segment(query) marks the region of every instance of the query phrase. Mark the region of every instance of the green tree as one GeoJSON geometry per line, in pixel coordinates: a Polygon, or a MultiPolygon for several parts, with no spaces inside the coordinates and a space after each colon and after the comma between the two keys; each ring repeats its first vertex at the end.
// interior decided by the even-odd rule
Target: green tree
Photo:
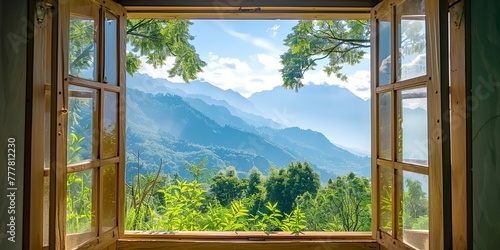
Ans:
{"type": "MultiPolygon", "coordinates": [[[[315,69],[317,62],[327,58],[328,61],[323,69],[329,76],[333,74],[343,81],[347,81],[347,75],[341,71],[344,64],[354,65],[360,62],[370,45],[370,26],[368,20],[303,20],[293,27],[292,32],[285,38],[284,43],[289,49],[281,56],[281,62],[283,66],[280,70],[282,76],[284,88],[297,90],[304,86],[302,80],[306,71],[315,69]]],[[[400,59],[406,55],[413,55],[425,52],[425,27],[424,22],[416,20],[407,20],[400,28],[398,35],[398,42],[400,45],[399,53],[400,59]]]]}
{"type": "MultiPolygon", "coordinates": [[[[195,38],[189,32],[189,27],[193,24],[187,20],[141,19],[139,20],[127,20],[126,32],[127,36],[127,43],[132,49],[126,54],[126,71],[131,75],[137,72],[142,65],[141,57],[145,57],[145,63],[152,65],[156,68],[165,65],[168,57],[174,57],[175,61],[173,67],[167,71],[170,77],[179,76],[186,82],[196,79],[197,73],[201,72],[206,63],[200,59],[193,45],[189,42],[195,38]]],[[[95,67],[96,60],[94,34],[95,31],[94,22],[87,20],[79,20],[78,19],[70,21],[69,46],[70,75],[81,76],[82,71],[95,67]]]]}
{"type": "Polygon", "coordinates": [[[247,187],[244,182],[237,177],[236,171],[234,167],[230,166],[223,171],[221,171],[216,175],[211,178],[211,191],[215,197],[220,203],[223,206],[228,206],[234,200],[239,199],[243,197],[243,192],[247,187]]]}
{"type": "Polygon", "coordinates": [[[255,167],[254,167],[250,170],[249,175],[249,182],[247,196],[250,196],[254,194],[260,193],[262,191],[258,188],[262,186],[262,173],[255,167]]]}
{"type": "Polygon", "coordinates": [[[283,213],[292,213],[294,203],[297,197],[306,193],[316,196],[321,184],[319,174],[317,174],[309,164],[310,163],[306,162],[289,163],[287,170],[287,177],[285,183],[284,195],[281,206],[283,213]]]}
{"type": "Polygon", "coordinates": [[[200,183],[208,181],[207,177],[212,173],[212,170],[207,168],[206,166],[207,162],[207,158],[205,158],[197,164],[196,165],[186,161],[185,162],[186,167],[185,170],[190,174],[194,181],[200,183]]]}
{"type": "Polygon", "coordinates": [[[267,194],[267,199],[271,204],[279,203],[279,207],[286,197],[284,197],[285,193],[284,194],[286,177],[286,172],[285,168],[276,169],[275,167],[271,166],[270,168],[269,175],[266,182],[265,181],[265,186],[267,194]]]}
{"type": "Polygon", "coordinates": [[[157,19],[143,19],[139,20],[127,20],[127,43],[132,46],[132,51],[128,53],[126,59],[127,63],[126,68],[127,72],[132,75],[138,71],[142,62],[139,57],[144,55],[146,62],[156,68],[160,66],[165,65],[167,57],[174,56],[175,60],[173,67],[167,71],[170,77],[177,76],[181,76],[185,82],[196,79],[196,74],[201,72],[206,63],[201,60],[194,47],[189,42],[195,38],[189,32],[189,28],[192,23],[187,20],[181,20],[173,19],[169,20],[157,19]]]}
{"type": "Polygon", "coordinates": [[[423,191],[421,182],[417,180],[406,179],[405,184],[407,188],[403,195],[403,221],[404,229],[417,229],[413,227],[416,224],[422,225],[420,227],[426,223],[422,222],[425,221],[425,217],[428,216],[428,201],[426,193],[423,191]]]}
{"type": "Polygon", "coordinates": [[[328,58],[328,62],[324,69],[329,76],[332,74],[343,80],[347,80],[347,76],[341,72],[342,64],[346,64],[353,65],[359,63],[365,53],[365,49],[370,47],[370,28],[368,20],[302,20],[292,30],[292,32],[284,39],[284,44],[289,47],[288,51],[281,55],[281,62],[284,67],[280,70],[283,80],[283,87],[297,90],[303,86],[302,80],[306,71],[314,69],[317,65],[317,61],[328,58]]]}
{"type": "Polygon", "coordinates": [[[371,228],[371,193],[370,180],[365,177],[360,177],[351,172],[345,176],[338,176],[336,180],[328,183],[327,189],[331,190],[328,198],[333,204],[336,210],[334,214],[335,225],[332,229],[338,231],[369,231],[371,228]]]}
{"type": "Polygon", "coordinates": [[[253,167],[250,171],[248,181],[248,189],[246,193],[246,197],[248,198],[252,198],[253,200],[253,204],[251,208],[250,209],[250,214],[255,215],[256,215],[260,208],[261,209],[264,205],[266,196],[266,192],[265,187],[262,180],[263,178],[262,173],[255,167],[253,167]]]}

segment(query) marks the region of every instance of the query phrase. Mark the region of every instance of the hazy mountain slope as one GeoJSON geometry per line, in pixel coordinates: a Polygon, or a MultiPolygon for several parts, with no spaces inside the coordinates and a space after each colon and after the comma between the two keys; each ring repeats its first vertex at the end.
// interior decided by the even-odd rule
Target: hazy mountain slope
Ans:
{"type": "Polygon", "coordinates": [[[265,91],[253,94],[249,99],[264,115],[278,122],[288,126],[295,126],[316,131],[320,131],[333,143],[341,145],[348,148],[358,148],[368,152],[370,148],[370,103],[361,99],[348,90],[340,87],[327,85],[308,85],[296,92],[284,89],[281,87],[276,87],[269,91],[265,91]]]}
{"type": "MultiPolygon", "coordinates": [[[[178,149],[187,154],[192,153],[184,149],[190,147],[197,153],[204,151],[217,155],[217,160],[210,162],[214,164],[219,160],[225,161],[225,165],[245,166],[248,170],[255,165],[265,172],[271,162],[279,166],[288,164],[295,158],[285,150],[269,142],[257,135],[226,126],[221,126],[192,107],[177,96],[160,94],[154,95],[141,92],[130,88],[127,92],[128,113],[136,113],[127,117],[127,151],[131,153],[142,148],[137,144],[147,145],[146,150],[157,147],[156,152],[164,157],[168,155],[176,155],[178,149]],[[239,163],[230,162],[242,158],[239,163]],[[224,153],[223,156],[217,153],[224,153]]],[[[176,159],[177,164],[184,161],[176,159]]],[[[151,156],[155,153],[150,151],[151,156]]]]}

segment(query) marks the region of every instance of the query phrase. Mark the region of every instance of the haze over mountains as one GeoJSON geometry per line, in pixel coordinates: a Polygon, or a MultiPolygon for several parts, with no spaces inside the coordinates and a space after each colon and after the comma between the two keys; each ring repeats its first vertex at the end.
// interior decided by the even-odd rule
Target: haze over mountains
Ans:
{"type": "Polygon", "coordinates": [[[339,144],[347,148],[358,148],[362,152],[368,151],[370,142],[370,116],[369,101],[365,101],[345,89],[327,85],[308,85],[297,93],[277,87],[272,90],[254,94],[248,99],[231,90],[223,90],[206,82],[194,81],[190,84],[172,83],[164,79],[154,79],[142,73],[127,77],[127,165],[136,166],[133,154],[140,150],[141,159],[147,168],[153,169],[162,157],[165,172],[178,172],[184,174],[185,161],[195,164],[207,157],[208,162],[207,167],[217,170],[231,165],[244,175],[255,165],[266,175],[270,164],[279,167],[288,165],[291,161],[306,160],[320,173],[322,181],[351,171],[364,176],[370,176],[370,158],[356,155],[334,144],[339,144]]]}

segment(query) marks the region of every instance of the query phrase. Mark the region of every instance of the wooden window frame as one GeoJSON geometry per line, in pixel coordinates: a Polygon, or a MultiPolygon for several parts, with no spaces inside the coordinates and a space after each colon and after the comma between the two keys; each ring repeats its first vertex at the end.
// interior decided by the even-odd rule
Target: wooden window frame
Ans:
{"type": "MultiPolygon", "coordinates": [[[[428,175],[429,191],[428,197],[429,205],[429,249],[447,249],[449,242],[445,237],[449,236],[449,232],[445,232],[444,226],[447,219],[445,212],[450,210],[447,201],[451,196],[446,182],[449,177],[446,172],[450,165],[449,118],[447,118],[448,98],[449,93],[447,77],[447,50],[443,52],[442,45],[448,42],[447,37],[442,34],[447,30],[443,23],[445,16],[443,12],[448,10],[443,7],[443,1],[437,0],[425,0],[426,22],[425,26],[426,30],[427,75],[402,81],[396,81],[396,68],[394,55],[397,47],[395,29],[395,15],[392,9],[406,0],[384,0],[372,10],[372,31],[376,31],[372,38],[372,61],[371,65],[372,77],[372,185],[376,188],[372,188],[373,204],[377,204],[372,209],[374,214],[380,215],[378,207],[378,164],[391,167],[394,171],[398,169],[428,175]],[[391,149],[394,159],[390,161],[378,159],[378,94],[392,92],[391,117],[395,120],[395,112],[394,108],[397,90],[412,88],[425,85],[427,89],[428,125],[428,167],[421,167],[416,165],[397,162],[395,152],[395,138],[391,139],[391,149]],[[378,38],[376,18],[391,13],[391,84],[377,87],[378,77],[378,38]]],[[[379,216],[372,216],[373,220],[372,226],[373,234],[384,249],[413,249],[397,238],[398,218],[397,214],[399,201],[395,193],[398,191],[393,191],[392,207],[393,235],[389,235],[379,229],[379,216]]],[[[395,172],[392,178],[396,189],[402,189],[402,183],[398,183],[395,172]]],[[[397,133],[395,124],[392,124],[392,134],[397,133]]]]}
{"type": "MultiPolygon", "coordinates": [[[[154,241],[164,247],[169,246],[173,242],[177,242],[184,242],[188,245],[194,242],[200,242],[210,243],[231,241],[235,243],[250,243],[254,241],[271,242],[308,242],[313,245],[327,244],[333,246],[340,246],[351,243],[353,247],[372,247],[376,245],[371,232],[304,232],[299,235],[291,235],[287,233],[266,234],[262,232],[221,232],[209,231],[197,232],[183,231],[173,234],[151,231],[130,231],[124,230],[124,223],[121,221],[120,236],[118,247],[140,246],[149,240],[154,241]]],[[[259,13],[249,12],[241,12],[239,7],[156,7],[126,7],[128,19],[198,19],[251,20],[286,19],[307,20],[322,19],[326,20],[359,19],[369,20],[371,8],[321,7],[272,7],[260,8],[259,13]]],[[[252,249],[261,245],[265,248],[265,245],[255,243],[252,249]]],[[[214,249],[213,245],[206,249],[214,249]]]]}
{"type": "MultiPolygon", "coordinates": [[[[242,234],[238,236],[230,236],[223,232],[214,234],[213,232],[182,235],[167,238],[163,235],[125,234],[124,227],[124,201],[125,125],[125,73],[122,69],[118,76],[121,82],[120,86],[100,86],[100,91],[109,90],[122,93],[119,98],[119,152],[118,161],[123,164],[123,169],[118,168],[118,218],[118,229],[113,231],[113,239],[100,244],[98,238],[80,247],[96,246],[102,248],[109,244],[125,249],[149,242],[153,245],[164,246],[194,245],[199,248],[201,243],[211,245],[208,250],[216,245],[241,244],[237,249],[254,249],[255,245],[266,249],[273,244],[289,249],[289,244],[308,246],[314,245],[329,246],[357,246],[360,250],[376,246],[375,239],[379,236],[376,229],[369,233],[322,233],[317,235],[311,231],[297,238],[279,234],[275,237],[256,233],[242,234]],[[262,243],[252,243],[252,241],[262,241],[262,243]]],[[[51,183],[58,183],[64,187],[67,173],[66,163],[65,133],[62,124],[67,124],[65,104],[62,93],[67,93],[67,82],[71,79],[68,75],[67,60],[64,56],[68,50],[69,4],[60,4],[54,7],[58,13],[55,17],[51,29],[55,31],[52,36],[51,57],[51,106],[51,168],[57,171],[43,170],[43,176],[50,176],[51,183]]],[[[158,7],[155,12],[147,11],[152,8],[127,7],[130,18],[174,18],[261,19],[341,19],[357,17],[361,19],[369,19],[369,12],[373,16],[392,0],[386,0],[373,8],[333,8],[325,7],[313,8],[301,7],[297,8],[277,7],[270,7],[263,9],[264,13],[246,13],[232,7],[220,7],[215,11],[211,8],[181,8],[158,7]]],[[[440,33],[442,18],[442,7],[439,0],[426,0],[426,12],[429,17],[426,23],[427,29],[427,54],[437,55],[439,59],[428,64],[428,93],[435,92],[436,96],[428,100],[436,106],[429,113],[429,136],[435,135],[448,136],[443,109],[449,91],[443,87],[442,81],[445,74],[440,73],[446,68],[440,68],[442,57],[440,49],[440,41],[443,37],[440,33]]],[[[443,182],[443,166],[447,166],[449,159],[449,145],[438,138],[434,140],[429,140],[429,147],[434,154],[428,165],[437,166],[428,169],[430,192],[434,194],[429,196],[429,222],[432,233],[430,249],[442,249],[446,244],[443,226],[444,212],[448,211],[443,205],[443,195],[447,195],[443,182]]],[[[61,202],[66,196],[66,189],[56,189],[55,185],[51,185],[49,236],[50,249],[64,249],[65,233],[65,220],[66,202],[61,202]]],[[[123,7],[111,1],[97,0],[89,0],[100,5],[124,12],[123,7]]],[[[378,199],[374,185],[379,185],[373,177],[372,186],[372,204],[377,204],[378,199]]],[[[76,85],[98,87],[82,79],[72,79],[76,85]]],[[[377,227],[377,206],[373,206],[373,228],[377,227]]],[[[125,54],[122,50],[118,67],[122,68],[125,64],[125,54]]],[[[126,22],[126,15],[118,15],[120,24],[126,22]]],[[[372,156],[372,169],[377,166],[377,158],[372,156]]],[[[376,140],[372,140],[372,152],[376,152],[376,140]]],[[[31,193],[36,195],[36,185],[32,185],[31,193]]],[[[119,39],[122,47],[126,45],[124,39],[119,39]]],[[[375,112],[372,107],[372,124],[376,123],[373,119],[375,112]]],[[[376,52],[373,48],[371,54],[374,59],[376,52]]],[[[396,248],[399,243],[390,241],[396,248]]],[[[372,48],[377,44],[372,41],[372,48]]],[[[372,136],[373,130],[377,127],[372,125],[372,136]]],[[[372,62],[372,73],[375,66],[372,62]]],[[[32,141],[33,148],[36,140],[32,141]]],[[[99,165],[104,162],[93,163],[99,165]]],[[[111,162],[117,161],[114,157],[111,162]]],[[[398,88],[395,84],[392,88],[398,88]]]]}
{"type": "Polygon", "coordinates": [[[66,235],[66,180],[68,174],[88,170],[93,170],[92,195],[93,209],[96,223],[93,234],[98,235],[72,248],[105,248],[116,244],[119,234],[120,209],[124,208],[119,194],[124,194],[124,182],[119,180],[124,180],[125,158],[124,154],[125,130],[125,38],[126,12],[123,7],[111,1],[99,0],[88,0],[88,3],[99,8],[98,20],[95,24],[97,29],[95,52],[95,80],[90,80],[69,75],[68,56],[70,8],[70,2],[60,3],[53,7],[57,15],[53,16],[52,28],[53,32],[52,53],[51,59],[52,63],[51,71],[52,79],[51,84],[44,86],[46,91],[50,92],[51,100],[51,168],[43,170],[43,176],[50,176],[50,194],[49,243],[48,249],[61,249],[65,248],[67,240],[77,239],[79,234],[66,235]],[[96,151],[98,158],[67,165],[67,131],[68,121],[67,115],[68,100],[71,93],[77,94],[79,92],[67,89],[69,85],[83,87],[95,90],[97,94],[94,98],[98,110],[94,118],[93,147],[96,151]],[[117,85],[108,85],[103,81],[104,69],[104,15],[108,11],[118,18],[117,35],[117,49],[122,48],[117,55],[117,85]],[[102,221],[101,217],[103,190],[102,169],[110,164],[115,164],[117,181],[116,192],[116,226],[112,229],[104,232],[101,225],[102,221]],[[117,93],[116,115],[117,119],[117,156],[101,159],[104,150],[102,146],[104,110],[104,92],[117,93]]]}

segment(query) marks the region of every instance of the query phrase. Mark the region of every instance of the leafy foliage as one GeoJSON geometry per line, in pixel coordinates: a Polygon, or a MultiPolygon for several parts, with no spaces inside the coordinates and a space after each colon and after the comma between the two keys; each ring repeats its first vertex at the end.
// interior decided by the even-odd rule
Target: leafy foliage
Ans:
{"type": "Polygon", "coordinates": [[[189,42],[195,38],[189,32],[189,27],[192,23],[187,20],[181,20],[173,19],[169,20],[157,19],[143,19],[139,20],[127,20],[127,43],[132,46],[132,52],[127,53],[127,72],[132,75],[137,72],[141,64],[140,56],[146,57],[146,62],[156,68],[166,64],[167,57],[174,56],[175,60],[173,67],[167,71],[170,77],[179,76],[186,82],[196,79],[196,74],[201,72],[206,63],[201,60],[195,49],[189,42]]]}
{"type": "Polygon", "coordinates": [[[69,74],[80,77],[82,76],[82,71],[90,69],[95,67],[96,60],[95,57],[95,44],[94,25],[93,21],[89,20],[77,19],[70,20],[69,45],[69,74]]]}
{"type": "MultiPolygon", "coordinates": [[[[155,186],[153,194],[146,198],[147,202],[144,209],[135,206],[131,202],[127,202],[126,213],[126,229],[141,230],[165,231],[175,234],[176,231],[262,231],[269,234],[279,231],[285,231],[297,236],[305,231],[369,231],[371,227],[371,190],[369,178],[359,177],[352,173],[345,176],[339,176],[334,180],[330,180],[325,187],[318,186],[316,190],[306,191],[294,198],[293,206],[290,213],[283,212],[279,207],[281,202],[286,201],[286,196],[273,202],[269,199],[260,200],[257,194],[268,190],[254,187],[270,187],[271,176],[266,178],[260,175],[257,170],[252,171],[253,180],[257,178],[263,182],[252,181],[254,188],[257,192],[247,196],[251,187],[247,178],[238,179],[234,168],[230,167],[207,180],[207,183],[201,183],[193,176],[200,175],[205,175],[208,169],[202,169],[198,172],[192,169],[188,171],[193,175],[190,181],[164,176],[155,179],[151,178],[141,186],[148,187],[155,186]],[[238,182],[247,184],[229,201],[226,197],[214,194],[218,192],[228,192],[225,190],[213,191],[213,181],[225,182],[219,177],[227,177],[234,184],[238,182]],[[139,215],[141,223],[135,223],[135,214],[139,215]],[[261,209],[258,202],[267,202],[261,209]],[[224,199],[227,204],[223,205],[219,199],[224,199]],[[256,213],[250,213],[257,206],[256,213]]],[[[406,207],[423,208],[418,206],[425,203],[423,192],[418,181],[411,181],[413,192],[404,194],[410,198],[406,207]]],[[[289,178],[288,173],[293,173],[299,164],[292,163],[286,168],[277,169],[271,166],[270,173],[279,176],[281,171],[283,183],[287,183],[291,187],[298,187],[293,181],[301,178],[289,178]]],[[[410,229],[425,228],[426,224],[425,215],[421,215],[412,225],[410,229]]],[[[203,162],[199,164],[187,164],[190,168],[199,169],[203,162]]],[[[132,191],[131,186],[127,186],[127,193],[129,198],[132,191]]],[[[142,177],[133,179],[147,180],[142,177]]],[[[305,163],[301,163],[304,169],[305,163]]],[[[138,172],[138,176],[143,175],[138,172]]]]}
{"type": "Polygon", "coordinates": [[[228,167],[225,171],[221,171],[218,175],[213,176],[211,180],[211,191],[214,195],[216,199],[220,202],[222,206],[226,206],[232,203],[234,200],[242,198],[242,193],[247,187],[244,182],[243,182],[237,177],[235,167],[228,167]]]}
{"type": "Polygon", "coordinates": [[[96,215],[92,211],[92,171],[83,171],[81,172],[68,174],[67,181],[66,213],[67,234],[83,232],[91,228],[91,224],[96,215]]]}
{"type": "Polygon", "coordinates": [[[403,210],[402,217],[403,223],[400,223],[400,225],[404,225],[404,229],[428,229],[428,200],[425,193],[422,188],[422,184],[419,180],[406,179],[405,183],[407,190],[403,195],[403,200],[402,204],[403,210]]]}
{"type": "Polygon", "coordinates": [[[281,55],[281,62],[284,67],[280,70],[283,80],[283,87],[297,90],[303,86],[302,80],[306,71],[314,69],[318,60],[328,59],[328,63],[323,70],[329,75],[333,74],[344,81],[347,80],[347,76],[341,72],[342,64],[346,64],[353,65],[359,63],[365,53],[365,49],[370,47],[370,29],[368,21],[364,20],[321,20],[317,21],[307,20],[300,21],[285,39],[284,44],[289,47],[288,51],[281,55]]]}
{"type": "Polygon", "coordinates": [[[305,220],[306,216],[304,212],[301,211],[299,206],[297,206],[292,212],[291,214],[286,214],[283,223],[282,227],[284,231],[288,231],[293,233],[291,234],[300,234],[305,228],[306,230],[306,225],[307,221],[305,220]]]}
{"type": "Polygon", "coordinates": [[[362,230],[369,231],[371,227],[371,205],[370,207],[371,191],[370,182],[368,178],[364,177],[359,177],[352,173],[351,173],[346,176],[341,176],[337,177],[336,181],[329,183],[327,190],[330,191],[330,198],[336,209],[335,214],[335,219],[341,227],[340,231],[355,231],[362,230]]]}

